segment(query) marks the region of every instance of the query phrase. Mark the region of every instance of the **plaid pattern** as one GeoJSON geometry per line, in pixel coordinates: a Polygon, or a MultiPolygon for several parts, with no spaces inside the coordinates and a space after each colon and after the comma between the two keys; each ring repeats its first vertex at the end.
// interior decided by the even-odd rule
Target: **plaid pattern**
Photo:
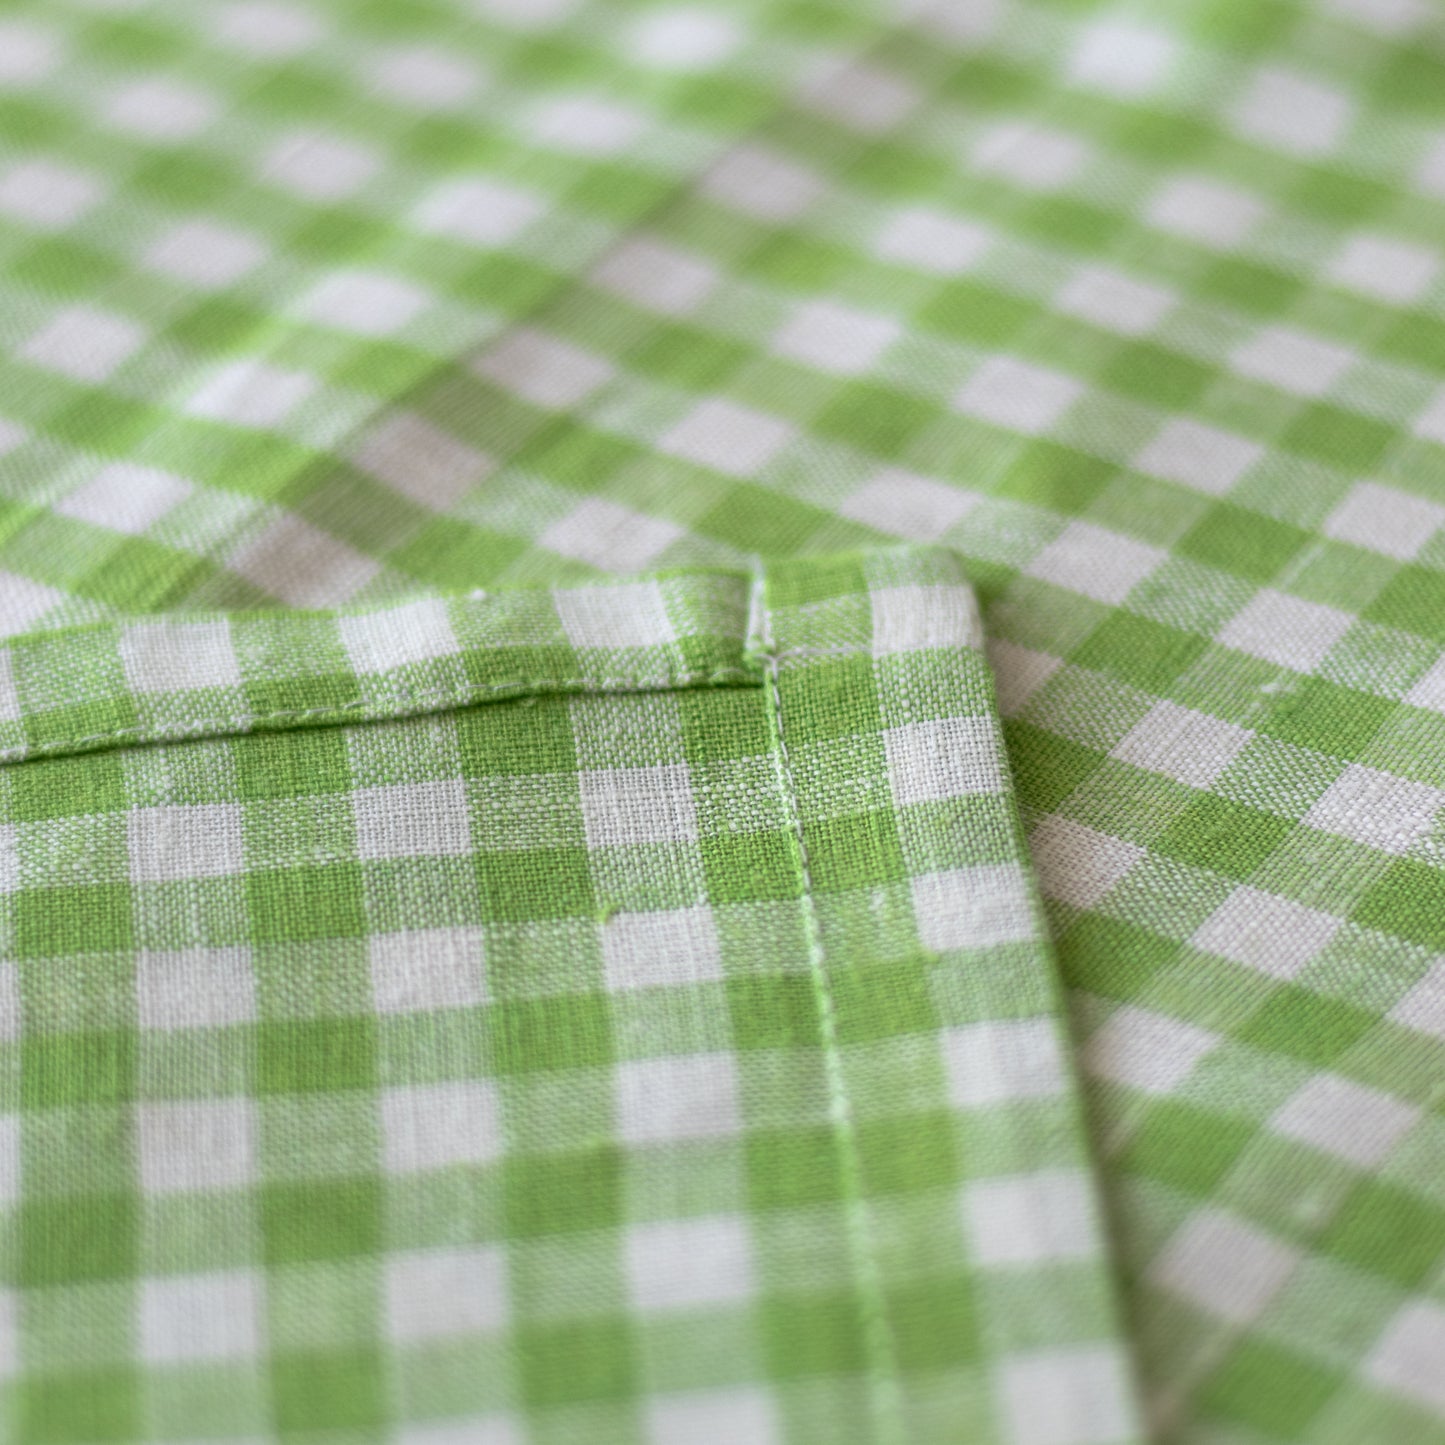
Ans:
{"type": "Polygon", "coordinates": [[[755,682],[744,653],[742,631],[750,603],[745,580],[739,576],[693,573],[609,585],[421,599],[400,606],[344,612],[279,612],[142,620],[31,634],[0,647],[0,757],[7,761],[192,737],[361,722],[458,708],[476,702],[569,691],[599,692],[755,682]]]}
{"type": "Polygon", "coordinates": [[[1140,1438],[1084,1132],[970,589],[952,555],[921,549],[783,565],[765,574],[706,573],[364,612],[175,622],[38,638],[12,648],[20,722],[39,753],[3,772],[5,1073],[9,1365],[3,1393],[18,1439],[356,1438],[629,1441],[1068,1440],[1106,1445],[1140,1438]],[[262,684],[294,706],[244,714],[219,705],[262,684]],[[57,648],[88,665],[64,686],[42,665],[57,648]],[[95,719],[140,715],[142,725],[97,737],[95,719]]]}
{"type": "MultiPolygon", "coordinates": [[[[679,5],[597,0],[230,0],[198,3],[14,4],[0,25],[0,620],[19,640],[2,746],[36,751],[93,733],[160,738],[310,706],[397,712],[403,688],[459,688],[457,661],[418,662],[423,680],[360,666],[325,621],[327,660],[271,696],[265,654],[234,645],[244,628],[302,629],[253,609],[361,607],[424,599],[460,634],[486,613],[449,594],[520,581],[568,587],[602,575],[828,553],[897,539],[949,547],[981,598],[1007,738],[1071,1017],[1149,1428],[1158,1438],[1221,1445],[1445,1441],[1445,1147],[1438,1082],[1445,1067],[1445,875],[1437,819],[1445,791],[1444,487],[1445,76],[1438,9],[1427,0],[1195,0],[1125,7],[1037,0],[679,5]],[[135,687],[114,619],[200,611],[228,618],[236,664],[203,689],[135,687]]],[[[769,669],[677,621],[705,661],[648,660],[665,671],[769,669]]],[[[868,1405],[826,1416],[840,1434],[888,1421],[886,1374],[874,1353],[868,1405]]],[[[350,852],[353,836],[320,815],[273,845],[350,852]]],[[[789,1431],[835,1398],[821,1384],[790,1396],[789,1431]]],[[[797,958],[846,928],[821,901],[797,958]]],[[[87,1359],[78,1304],[49,1337],[87,1359]]],[[[62,778],[122,752],[24,764],[62,778]]],[[[568,1429],[605,1438],[606,1411],[580,1408],[568,1429]]],[[[1037,1424],[1031,1445],[1072,1440],[1068,1418],[1037,1424]]],[[[569,1274],[560,1268],[528,1286],[539,1302],[569,1274]]],[[[95,861],[58,851],[48,876],[95,861]]],[[[949,1407],[937,1434],[982,1417],[949,1407]]],[[[501,836],[527,803],[499,805],[501,836]]],[[[903,1401],[933,1399],[904,1373],[903,1401]]]]}

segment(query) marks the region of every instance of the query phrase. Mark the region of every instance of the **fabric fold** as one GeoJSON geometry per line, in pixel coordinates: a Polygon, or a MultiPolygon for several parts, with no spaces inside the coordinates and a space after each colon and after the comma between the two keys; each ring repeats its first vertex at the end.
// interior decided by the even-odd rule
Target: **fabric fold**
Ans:
{"type": "Polygon", "coordinates": [[[901,548],[725,571],[691,570],[580,587],[420,601],[385,609],[128,622],[9,643],[10,763],[1,769],[0,1090],[16,1211],[0,1252],[26,1439],[87,1408],[118,1437],[307,1435],[342,1417],[362,1433],[452,1430],[463,1438],[606,1442],[1083,1442],[1124,1445],[1142,1437],[1056,975],[1019,822],[975,600],[957,558],[938,548],[901,548]]]}

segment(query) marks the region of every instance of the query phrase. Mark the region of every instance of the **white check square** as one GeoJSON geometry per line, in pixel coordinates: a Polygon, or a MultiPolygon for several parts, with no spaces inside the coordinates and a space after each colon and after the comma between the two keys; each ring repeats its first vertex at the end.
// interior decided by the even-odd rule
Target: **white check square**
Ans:
{"type": "Polygon", "coordinates": [[[228,561],[230,569],[266,593],[296,607],[326,607],[351,598],[375,576],[381,564],[293,514],[284,515],[237,550],[228,561]]]}
{"type": "Polygon", "coordinates": [[[1305,674],[1315,669],[1355,621],[1350,614],[1332,607],[1267,588],[1262,590],[1218,633],[1218,641],[1225,646],[1305,674]]]}
{"type": "Polygon", "coordinates": [[[1099,832],[1056,813],[1043,817],[1028,840],[1043,895],[1083,908],[1094,908],[1147,852],[1139,845],[1099,832]]]}
{"type": "Polygon", "coordinates": [[[1384,554],[1400,561],[1412,561],[1445,523],[1445,506],[1425,498],[1374,482],[1364,481],[1356,484],[1325,520],[1321,529],[1326,536],[1384,554]]]}
{"type": "Polygon", "coordinates": [[[1153,227],[1215,250],[1231,250],[1239,247],[1267,214],[1268,206],[1256,195],[1203,176],[1181,175],[1169,180],[1152,196],[1145,210],[1145,220],[1153,227]]]}
{"type": "Polygon", "coordinates": [[[843,375],[865,374],[902,332],[901,324],[892,317],[863,311],[828,300],[806,301],[796,307],[785,324],[772,338],[772,348],[780,355],[814,368],[843,375]]]}
{"type": "Polygon", "coordinates": [[[382,1092],[380,1103],[384,1166],[390,1174],[408,1174],[454,1166],[483,1164],[500,1156],[503,1141],[500,1106],[494,1082],[482,1079],[388,1088],[382,1092]]]}
{"type": "Polygon", "coordinates": [[[637,1225],[626,1231],[625,1268],[633,1306],[644,1312],[677,1311],[738,1303],[750,1297],[755,1287],[751,1244],[745,1219],[726,1215],[637,1225]]]}
{"type": "Polygon", "coordinates": [[[452,628],[446,605],[441,599],[423,599],[400,607],[337,618],[337,624],[342,642],[353,668],[363,675],[384,672],[400,667],[459,655],[461,649],[452,628]]]}
{"type": "Polygon", "coordinates": [[[994,242],[994,234],[975,221],[922,207],[911,207],[893,213],[874,241],[874,251],[881,259],[940,276],[961,274],[977,263],[994,242]]]}
{"type": "Polygon", "coordinates": [[[1247,1325],[1260,1317],[1294,1272],[1301,1258],[1296,1248],[1223,1210],[1207,1207],[1194,1212],[1154,1260],[1148,1271],[1150,1281],[1215,1317],[1235,1325],[1247,1325]]]}
{"type": "Polygon", "coordinates": [[[487,1000],[484,966],[484,942],[482,929],[469,927],[439,928],[373,935],[368,946],[374,1007],[383,1014],[410,1013],[477,1006],[487,1000]]]}
{"type": "Polygon", "coordinates": [[[215,1028],[252,1022],[257,1016],[254,977],[250,949],[241,945],[168,951],[143,951],[136,957],[135,982],[138,1017],[142,1029],[165,1031],[184,1028],[215,1028]]]}
{"type": "Polygon", "coordinates": [[[1088,1040],[1081,1056],[1087,1074],[1151,1094],[1168,1094],[1176,1090],[1192,1072],[1198,1063],[1222,1042],[1219,1036],[1182,1020],[1129,1004],[1116,1010],[1088,1040]]]}
{"type": "Polygon", "coordinates": [[[535,192],[486,177],[448,181],[429,194],[413,212],[413,223],[419,231],[439,236],[481,249],[496,249],[517,238],[546,213],[547,205],[535,192]]]}
{"type": "Polygon", "coordinates": [[[1024,942],[1036,938],[1039,932],[1032,895],[1023,869],[1017,863],[974,866],[919,875],[910,881],[918,937],[926,949],[939,952],[986,947],[1011,942],[1024,942]]]}
{"type": "Polygon", "coordinates": [[[977,1109],[1003,1102],[1052,1097],[1064,1093],[1069,1081],[1057,1024],[1049,1017],[987,1021],[942,1030],[940,1040],[950,1102],[960,1109],[977,1109]]]}
{"type": "Polygon", "coordinates": [[[565,340],[532,328],[521,328],[508,332],[472,363],[472,371],[513,395],[544,409],[562,411],[578,406],[611,379],[615,370],[610,362],[565,340]]]}
{"type": "Polygon", "coordinates": [[[619,1135],[629,1145],[734,1135],[741,1126],[737,1069],[732,1053],[718,1052],[619,1062],[615,1072],[616,1103],[619,1135]]]}
{"type": "Polygon", "coordinates": [[[160,621],[134,624],[121,631],[117,645],[129,689],[142,694],[181,692],[199,688],[240,688],[243,679],[231,640],[230,623],[223,619],[211,622],[160,621]]]}
{"type": "Polygon", "coordinates": [[[719,284],[719,274],[714,266],[699,256],[650,237],[637,237],[623,242],[600,261],[590,275],[593,283],[651,311],[666,315],[683,316],[691,314],[703,304],[719,284]]]}
{"type": "Polygon", "coordinates": [[[649,1400],[647,1445],[698,1445],[702,1442],[731,1442],[735,1445],[780,1445],[781,1440],[776,1411],[769,1397],[761,1390],[739,1388],[691,1392],[683,1394],[653,1394],[649,1400]]]}
{"type": "Polygon", "coordinates": [[[1422,1116],[1420,1109],[1389,1094],[1332,1073],[1320,1073],[1311,1078],[1270,1117],[1269,1127],[1275,1132],[1314,1147],[1360,1169],[1378,1169],[1422,1116]]]}
{"type": "Polygon", "coordinates": [[[1076,178],[1091,158],[1091,148],[1076,135],[1032,122],[1008,120],[990,126],[978,137],[971,150],[972,163],[980,173],[997,177],[1028,191],[1049,192],[1059,190],[1076,178]]]}
{"type": "Polygon", "coordinates": [[[1054,305],[1059,311],[1121,335],[1140,336],[1152,331],[1177,302],[1175,295],[1165,288],[1104,267],[1088,266],[1077,271],[1055,296],[1054,305]]]}
{"type": "Polygon", "coordinates": [[[1166,776],[1199,790],[1209,787],[1253,739],[1253,733],[1230,722],[1166,701],[1156,704],[1111,751],[1111,757],[1166,776]]]}
{"type": "Polygon", "coordinates": [[[136,1106],[137,1144],[141,1184],[147,1194],[166,1194],[243,1188],[255,1180],[256,1132],[253,1101],[244,1097],[223,1097],[214,1099],[143,1103],[136,1106]]]}
{"type": "Polygon", "coordinates": [[[749,477],[759,473],[794,436],[796,428],[782,419],[721,398],[709,398],[699,403],[659,439],[657,446],[663,452],[730,476],[749,477]]]}
{"type": "Polygon", "coordinates": [[[1276,67],[1259,69],[1251,85],[1231,111],[1234,127],[1249,139],[1294,156],[1312,158],[1326,155],[1335,148],[1350,122],[1354,105],[1348,96],[1304,74],[1276,67]]]}
{"type": "Polygon", "coordinates": [[[1002,740],[991,716],[961,716],[907,724],[883,732],[889,779],[894,801],[899,807],[975,795],[1004,793],[1008,786],[1002,740]]]}
{"type": "Polygon", "coordinates": [[[582,770],[578,776],[581,803],[588,846],[594,848],[608,846],[692,841],[698,837],[698,826],[689,770],[685,763],[648,767],[582,770]]]}
{"type": "Polygon", "coordinates": [[[1303,823],[1396,856],[1406,855],[1430,835],[1445,802],[1445,791],[1386,772],[1351,763],[1341,773],[1304,816],[1303,823]]]}
{"type": "Polygon", "coordinates": [[[1440,1361],[1445,1358],[1445,1307],[1432,1300],[1417,1298],[1406,1303],[1392,1319],[1366,1358],[1364,1374],[1371,1383],[1424,1407],[1438,1416],[1445,1415],[1445,1373],[1440,1370],[1440,1361]]]}
{"type": "Polygon", "coordinates": [[[123,534],[140,536],[169,512],[193,494],[192,483],[165,471],[117,461],[101,468],[94,477],[63,498],[54,508],[57,513],[123,534]]]}
{"type": "Polygon", "coordinates": [[[399,410],[384,417],[361,436],[352,457],[361,469],[421,506],[444,512],[456,505],[475,483],[490,475],[496,466],[493,459],[414,413],[399,410]]]}
{"type": "Polygon", "coordinates": [[[1133,589],[1168,559],[1167,551],[1085,521],[1073,521],[1031,560],[1025,574],[1114,606],[1124,601],[1133,589]]]}
{"type": "Polygon", "coordinates": [[[1132,467],[1146,474],[1172,481],[1209,495],[1220,496],[1228,492],[1265,455],[1263,446],[1243,437],[1185,418],[1171,418],[1133,459],[1132,467]]]}
{"type": "Polygon", "coordinates": [[[979,503],[980,497],[975,493],[896,468],[886,468],[875,475],[841,504],[839,510],[842,515],[885,533],[918,541],[935,541],[965,518],[979,503]]]}
{"type": "Polygon", "coordinates": [[[644,514],[601,497],[588,497],[541,535],[539,543],[550,550],[609,572],[623,573],[637,571],[652,565],[660,555],[684,535],[684,529],[669,520],[644,514]]]}
{"type": "Polygon", "coordinates": [[[1102,1345],[1081,1345],[1006,1356],[998,1368],[998,1391],[1010,1445],[1112,1445],[1138,1437],[1138,1423],[1134,1415],[1124,1363],[1116,1349],[1102,1345]]]}
{"type": "Polygon", "coordinates": [[[132,809],[126,816],[131,883],[157,883],[240,874],[246,865],[242,805],[229,804],[165,805],[132,809]]]}
{"type": "Polygon", "coordinates": [[[986,360],[955,395],[953,402],[955,409],[971,417],[1026,435],[1044,434],[1083,395],[1084,387],[1075,379],[1044,367],[1000,355],[986,360]]]}
{"type": "Polygon", "coordinates": [[[141,257],[141,264],[148,270],[171,278],[201,291],[219,290],[235,282],[266,260],[268,248],[262,240],[250,233],[204,219],[185,222],[160,234],[141,257]]]}
{"type": "Polygon", "coordinates": [[[352,795],[359,858],[370,860],[422,857],[464,856],[471,851],[472,842],[465,785],[460,778],[356,789],[352,795]]]}
{"type": "Polygon", "coordinates": [[[568,641],[576,648],[606,650],[663,646],[677,640],[661,586],[655,582],[636,582],[574,590],[560,589],[553,592],[554,604],[568,641]]]}
{"type": "Polygon", "coordinates": [[[1242,884],[1198,928],[1190,941],[1195,947],[1234,961],[1280,981],[1292,979],[1327,946],[1343,923],[1342,918],[1242,884]]]}
{"type": "Polygon", "coordinates": [[[38,367],[82,382],[97,383],[105,380],[145,342],[147,334],[143,328],[125,317],[83,306],[75,306],[57,313],[45,326],[25,340],[15,354],[38,367]]]}
{"type": "Polygon", "coordinates": [[[143,1279],[140,1289],[140,1356],[149,1364],[175,1364],[188,1361],[254,1359],[262,1350],[264,1312],[260,1279],[248,1270],[143,1279]]]}
{"type": "Polygon", "coordinates": [[[963,1218],[975,1261],[987,1268],[1002,1268],[1062,1260],[1079,1260],[1094,1257],[1100,1249],[1096,1204],[1089,1178],[1077,1170],[1059,1169],[976,1181],[965,1188],[963,1195],[963,1218]]]}
{"type": "Polygon", "coordinates": [[[932,586],[913,585],[874,589],[869,593],[873,622],[873,655],[879,657],[924,649],[941,648],[980,647],[983,639],[983,628],[974,591],[966,587],[939,585],[932,586]]]}
{"type": "Polygon", "coordinates": [[[241,360],[221,365],[191,396],[183,408],[188,414],[240,427],[262,430],[278,428],[291,413],[315,392],[318,382],[311,376],[258,362],[241,360]]]}
{"type": "Polygon", "coordinates": [[[387,1331],[393,1340],[407,1342],[494,1333],[505,1326],[510,1312],[505,1251],[499,1247],[481,1245],[394,1253],[387,1257],[384,1269],[387,1331]]]}
{"type": "Polygon", "coordinates": [[[1346,346],[1285,326],[1266,326],[1229,354],[1228,365],[1239,374],[1303,398],[1318,398],[1326,396],[1356,361],[1355,354],[1346,346]]]}
{"type": "Polygon", "coordinates": [[[723,978],[719,943],[711,910],[705,904],[690,908],[655,912],[619,913],[601,928],[605,980],[608,991],[685,986],[723,978]]]}
{"type": "Polygon", "coordinates": [[[432,298],[424,289],[403,278],[385,273],[351,269],[332,271],[298,302],[296,313],[302,319],[360,336],[379,337],[390,335],[402,329],[430,304],[432,298]]]}
{"type": "Polygon", "coordinates": [[[704,195],[762,222],[780,224],[797,219],[811,209],[824,193],[825,183],[818,174],[787,155],[761,146],[745,145],[734,149],[704,175],[700,188],[704,195]]]}

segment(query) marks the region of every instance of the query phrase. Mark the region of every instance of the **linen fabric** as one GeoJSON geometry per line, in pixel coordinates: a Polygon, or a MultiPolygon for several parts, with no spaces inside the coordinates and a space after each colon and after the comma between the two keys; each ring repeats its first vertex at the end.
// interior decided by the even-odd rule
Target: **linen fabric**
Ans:
{"type": "Polygon", "coordinates": [[[1138,1439],[1139,1423],[1056,986],[1011,787],[972,593],[951,553],[909,550],[782,566],[752,577],[719,571],[366,611],[138,623],[31,639],[8,650],[30,754],[4,772],[7,1185],[12,1198],[11,1399],[17,1435],[36,1438],[301,1438],[330,1430],[483,1440],[1026,1440],[1059,1427],[1110,1441],[1138,1439]],[[56,689],[55,649],[87,665],[56,689]],[[139,715],[142,726],[99,731],[97,721],[139,715]]]}
{"type": "Polygon", "coordinates": [[[1429,0],[646,4],[599,0],[50,1],[9,6],[0,24],[0,604],[7,1038],[0,1399],[19,1440],[1008,1440],[1027,1445],[1445,1442],[1445,882],[1438,819],[1445,792],[1444,20],[1429,0]],[[798,818],[761,828],[777,850],[724,871],[793,891],[740,901],[731,952],[705,848],[792,799],[798,818]],[[900,672],[885,592],[953,588],[929,644],[900,672]],[[401,1118],[493,1155],[437,1163],[424,1144],[383,1146],[386,1091],[438,1089],[401,1118]],[[635,916],[680,915],[622,949],[614,980],[680,959],[719,975],[610,989],[601,939],[635,916]],[[143,1159],[183,1160],[151,1109],[213,1145],[220,1175],[146,1175],[143,1159]],[[627,1270],[642,1257],[714,1263],[686,1308],[627,1270]],[[1022,929],[1039,891],[1049,930],[987,943],[975,969],[927,928],[1022,929]],[[459,1311],[435,1339],[386,1292],[403,1256],[412,1298],[459,1311]],[[964,618],[966,586],[980,600],[998,719],[964,618]],[[545,1143],[606,1168],[527,1172],[545,1143]],[[1008,846],[1011,778],[1034,868],[1008,846]],[[375,943],[426,926],[438,936],[420,953],[375,943]],[[489,927],[552,926],[508,952],[489,927]],[[563,1210],[556,1232],[518,1230],[529,1210],[563,1210]],[[706,1054],[691,1074],[621,1068],[706,1054]]]}

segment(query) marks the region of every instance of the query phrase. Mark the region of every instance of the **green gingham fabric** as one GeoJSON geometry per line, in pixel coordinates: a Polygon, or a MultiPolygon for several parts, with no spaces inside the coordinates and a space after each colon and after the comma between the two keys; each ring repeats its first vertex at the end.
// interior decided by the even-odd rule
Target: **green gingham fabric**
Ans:
{"type": "Polygon", "coordinates": [[[543,1442],[994,1441],[1018,1445],[1440,1445],[1445,1422],[1445,16],[1436,0],[12,0],[0,18],[0,767],[7,845],[0,1392],[16,1440],[543,1442]],[[590,836],[584,776],[652,771],[624,844],[590,836]],[[617,956],[713,974],[609,989],[608,930],[685,913],[617,956]],[[951,587],[943,610],[897,605],[928,646],[896,648],[884,594],[951,587]],[[978,597],[998,709],[964,617],[978,597]]]}
{"type": "Polygon", "coordinates": [[[360,612],[133,624],[33,639],[8,650],[29,759],[3,773],[5,1105],[10,1434],[21,1439],[395,1438],[410,1441],[690,1441],[1139,1440],[1138,1421],[1081,1114],[970,589],[951,553],[901,550],[741,574],[713,572],[360,612]],[[72,678],[46,667],[58,646],[76,666],[72,678]],[[120,715],[153,721],[100,732],[120,715]]]}

